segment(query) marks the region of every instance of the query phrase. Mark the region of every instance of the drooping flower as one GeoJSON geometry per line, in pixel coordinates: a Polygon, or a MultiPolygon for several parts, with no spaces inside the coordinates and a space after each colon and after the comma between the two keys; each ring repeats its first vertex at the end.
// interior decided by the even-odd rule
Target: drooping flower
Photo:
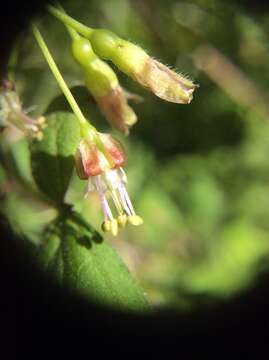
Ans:
{"type": "Polygon", "coordinates": [[[3,128],[9,127],[10,125],[15,127],[23,132],[25,136],[36,139],[41,140],[43,136],[42,130],[46,127],[45,118],[42,116],[36,119],[28,115],[23,109],[18,95],[15,89],[13,84],[7,80],[2,81],[2,86],[0,90],[0,127],[3,128]]]}
{"type": "Polygon", "coordinates": [[[113,32],[105,29],[94,29],[82,24],[68,15],[64,12],[54,7],[50,7],[50,12],[66,25],[74,29],[86,38],[90,40],[93,50],[99,57],[105,60],[110,60],[123,72],[137,81],[143,86],[154,93],[157,96],[167,101],[182,104],[189,104],[192,99],[192,94],[198,86],[184,76],[173,71],[166,66],[150,57],[145,50],[139,46],[129,41],[123,39],[113,32]]]}
{"type": "Polygon", "coordinates": [[[126,162],[126,156],[120,143],[113,138],[108,134],[98,133],[98,139],[89,138],[81,140],[75,158],[76,169],[79,177],[88,180],[87,194],[93,191],[97,191],[104,216],[104,220],[102,226],[103,231],[110,232],[116,237],[119,227],[124,227],[127,222],[136,226],[142,224],[143,220],[136,214],[126,188],[127,178],[123,168],[126,162]]]}
{"type": "Polygon", "coordinates": [[[92,48],[89,40],[80,36],[71,29],[72,39],[72,52],[75,59],[82,68],[84,73],[85,84],[89,91],[96,101],[100,109],[112,127],[113,127],[127,135],[129,132],[129,128],[135,124],[137,120],[137,117],[134,111],[129,105],[127,99],[115,73],[112,68],[95,54],[92,48]]]}
{"type": "Polygon", "coordinates": [[[193,92],[199,86],[181,74],[179,74],[150,56],[140,47],[128,41],[123,40],[118,36],[110,31],[97,29],[92,31],[89,36],[94,50],[100,57],[111,60],[122,71],[138,82],[144,87],[162,99],[171,102],[181,104],[189,104],[193,97],[193,92]]]}

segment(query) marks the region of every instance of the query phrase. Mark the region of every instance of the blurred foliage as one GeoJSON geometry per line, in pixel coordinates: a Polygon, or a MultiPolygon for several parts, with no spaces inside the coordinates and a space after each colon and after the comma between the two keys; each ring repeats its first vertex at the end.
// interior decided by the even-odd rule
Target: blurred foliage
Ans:
{"type": "MultiPolygon", "coordinates": [[[[140,119],[128,138],[123,139],[128,155],[128,187],[139,214],[143,216],[145,224],[139,228],[126,228],[116,239],[108,238],[119,251],[130,269],[143,285],[151,301],[157,306],[168,306],[183,310],[229,297],[256,283],[260,275],[268,272],[269,244],[269,113],[268,109],[269,75],[269,11],[249,10],[245,4],[218,0],[161,1],[153,0],[70,0],[63,4],[72,17],[91,26],[109,28],[120,35],[141,45],[157,58],[190,75],[200,86],[189,106],[166,103],[148,93],[132,81],[119,73],[122,84],[127,90],[142,95],[145,102],[133,105],[140,119]],[[200,50],[213,48],[216,59],[206,58],[200,63],[200,50]]],[[[14,77],[25,107],[35,106],[34,115],[69,109],[65,102],[30,33],[26,31],[15,49],[9,71],[14,77]]],[[[47,15],[40,22],[40,28],[60,68],[83,110],[101,131],[110,131],[94,102],[81,87],[82,77],[70,53],[70,41],[64,27],[55,19],[47,15]]],[[[53,215],[49,214],[37,223],[37,210],[49,212],[34,197],[20,187],[16,193],[7,191],[2,198],[1,209],[21,233],[39,232],[53,215]]],[[[85,184],[74,175],[66,199],[93,226],[99,227],[101,216],[97,195],[83,200],[85,184]]],[[[15,143],[8,156],[12,158],[14,181],[32,186],[28,149],[21,143],[15,143]]],[[[2,187],[8,180],[1,166],[0,181],[2,187]]]]}

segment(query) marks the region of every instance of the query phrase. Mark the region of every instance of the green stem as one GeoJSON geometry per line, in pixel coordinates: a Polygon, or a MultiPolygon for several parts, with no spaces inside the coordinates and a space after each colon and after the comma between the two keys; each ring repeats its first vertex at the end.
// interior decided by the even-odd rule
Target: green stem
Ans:
{"type": "MultiPolygon", "coordinates": [[[[80,36],[76,30],[72,27],[66,23],[64,23],[65,26],[70,36],[73,41],[76,40],[80,39],[80,36]]],[[[58,5],[58,9],[61,13],[66,14],[66,13],[62,6],[60,5],[58,5]]]]}
{"type": "Polygon", "coordinates": [[[111,165],[114,165],[110,155],[103,144],[95,127],[90,124],[86,119],[82,113],[71,92],[65,82],[43,38],[41,34],[35,25],[33,25],[32,29],[37,42],[40,47],[43,54],[51,70],[54,75],[59,86],[63,92],[73,111],[79,120],[81,132],[81,137],[87,138],[91,137],[92,141],[95,141],[97,146],[100,150],[105,156],[111,165]]]}
{"type": "MultiPolygon", "coordinates": [[[[106,149],[99,136],[95,136],[95,141],[98,148],[104,155],[107,159],[111,166],[113,166],[113,160],[110,155],[106,149]]],[[[77,31],[76,29],[75,31],[74,27],[71,27],[68,23],[64,22],[64,24],[67,29],[72,40],[76,40],[80,38],[80,36],[77,31]]],[[[61,6],[60,9],[53,8],[54,10],[58,12],[58,11],[62,13],[60,14],[66,15],[66,14],[63,8],[61,6]]]]}
{"type": "Polygon", "coordinates": [[[72,40],[77,40],[81,37],[80,36],[76,30],[75,30],[70,26],[66,24],[64,24],[72,40]]]}
{"type": "Polygon", "coordinates": [[[72,94],[65,82],[46,44],[41,34],[35,25],[33,25],[33,32],[37,42],[50,68],[52,72],[55,77],[58,84],[65,96],[69,104],[77,118],[80,124],[82,137],[85,137],[88,132],[93,131],[95,135],[98,131],[86,120],[72,94]]]}
{"type": "Polygon", "coordinates": [[[89,38],[94,30],[95,29],[93,29],[82,24],[65,13],[56,8],[52,6],[48,6],[48,9],[52,15],[53,15],[65,24],[70,26],[81,34],[87,38],[89,38]]]}

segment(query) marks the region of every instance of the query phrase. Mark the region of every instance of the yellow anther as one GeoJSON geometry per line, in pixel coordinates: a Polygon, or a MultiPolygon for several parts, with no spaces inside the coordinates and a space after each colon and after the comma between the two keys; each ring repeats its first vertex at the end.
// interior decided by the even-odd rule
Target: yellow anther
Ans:
{"type": "Polygon", "coordinates": [[[124,228],[126,224],[127,220],[127,215],[123,214],[119,216],[117,220],[118,224],[120,228],[124,228]]]}
{"type": "Polygon", "coordinates": [[[102,226],[101,226],[103,231],[106,232],[110,232],[111,230],[111,222],[109,220],[105,220],[102,224],[102,226]]]}
{"type": "Polygon", "coordinates": [[[128,222],[133,225],[135,226],[139,226],[139,225],[143,224],[143,220],[140,216],[136,215],[131,215],[133,216],[128,216],[128,222]]]}
{"type": "Polygon", "coordinates": [[[110,230],[113,236],[117,236],[118,232],[118,223],[116,219],[113,219],[111,222],[111,228],[110,230]]]}
{"type": "Polygon", "coordinates": [[[40,125],[45,124],[46,120],[47,119],[43,116],[41,116],[37,119],[37,123],[40,125]]]}
{"type": "Polygon", "coordinates": [[[36,135],[37,136],[35,136],[38,141],[41,141],[43,138],[43,134],[40,130],[36,135]]]}

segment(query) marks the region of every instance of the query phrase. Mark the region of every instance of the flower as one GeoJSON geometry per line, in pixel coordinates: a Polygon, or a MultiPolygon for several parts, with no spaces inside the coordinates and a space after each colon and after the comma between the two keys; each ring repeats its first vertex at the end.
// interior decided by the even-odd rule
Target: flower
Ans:
{"type": "Polygon", "coordinates": [[[83,68],[85,82],[86,86],[96,101],[100,109],[111,126],[122,132],[126,135],[129,133],[129,128],[136,123],[137,117],[133,109],[129,105],[124,92],[120,85],[117,77],[112,68],[95,54],[89,40],[80,36],[75,32],[75,36],[72,40],[72,52],[75,60],[83,68]]]}
{"type": "Polygon", "coordinates": [[[14,88],[13,84],[9,80],[4,80],[2,86],[0,93],[0,124],[1,128],[5,128],[12,125],[23,132],[27,137],[34,138],[38,140],[41,140],[43,136],[42,130],[46,127],[46,119],[42,116],[36,119],[29,116],[27,114],[23,109],[19,97],[14,88]]]}
{"type": "Polygon", "coordinates": [[[189,104],[193,97],[193,92],[198,86],[184,76],[177,73],[147,54],[141,47],[122,39],[110,31],[102,29],[96,29],[91,33],[90,38],[94,51],[102,58],[111,60],[118,68],[160,98],[167,101],[180,104],[189,104]]]}
{"type": "Polygon", "coordinates": [[[108,134],[98,133],[98,138],[91,137],[81,140],[75,158],[76,169],[79,177],[88,180],[87,195],[93,191],[97,191],[104,216],[104,220],[102,226],[103,232],[110,232],[116,237],[119,227],[124,227],[128,221],[132,225],[138,226],[143,223],[143,219],[136,214],[126,188],[127,178],[122,166],[124,166],[126,161],[126,156],[120,143],[113,138],[108,134]]]}
{"type": "Polygon", "coordinates": [[[155,60],[143,49],[139,46],[129,41],[123,39],[113,32],[105,29],[92,29],[80,23],[66,14],[52,7],[50,10],[54,16],[64,23],[77,31],[90,41],[93,51],[102,59],[111,61],[123,72],[134,79],[147,89],[151,91],[157,96],[167,101],[182,104],[189,104],[192,99],[194,91],[198,86],[184,76],[173,71],[161,63],[155,60]]]}

